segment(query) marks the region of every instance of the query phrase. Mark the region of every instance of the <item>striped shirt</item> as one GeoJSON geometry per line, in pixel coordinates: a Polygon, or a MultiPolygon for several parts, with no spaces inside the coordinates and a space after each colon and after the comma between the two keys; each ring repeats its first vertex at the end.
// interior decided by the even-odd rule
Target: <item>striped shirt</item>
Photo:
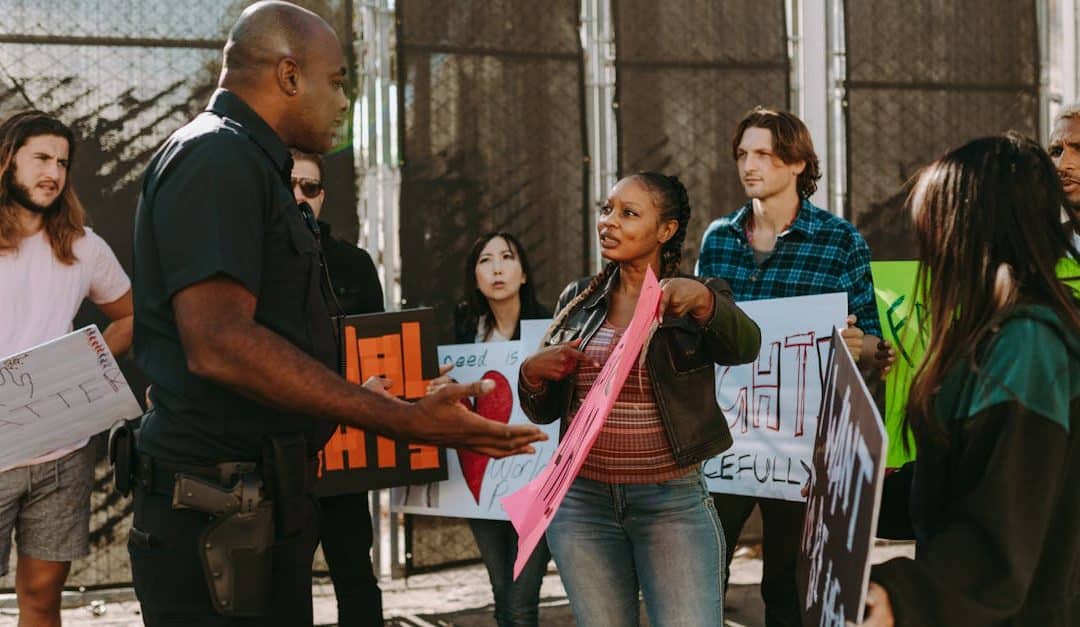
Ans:
{"type": "MultiPolygon", "coordinates": [[[[656,483],[684,476],[692,471],[692,467],[680,467],[676,465],[654,396],[647,368],[636,361],[580,472],[580,476],[592,480],[615,484],[630,483],[656,483]]],[[[586,361],[579,365],[571,415],[575,414],[578,407],[589,391],[625,329],[619,329],[605,321],[583,350],[587,356],[601,364],[599,368],[586,361]]]]}

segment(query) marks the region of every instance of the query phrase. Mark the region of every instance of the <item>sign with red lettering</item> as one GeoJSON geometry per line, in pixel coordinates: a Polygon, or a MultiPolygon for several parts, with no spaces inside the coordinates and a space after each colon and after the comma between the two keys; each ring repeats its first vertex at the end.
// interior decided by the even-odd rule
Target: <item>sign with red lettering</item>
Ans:
{"type": "Polygon", "coordinates": [[[796,501],[802,501],[801,488],[808,476],[833,326],[846,327],[847,298],[844,293],[742,302],[737,305],[760,326],[762,338],[758,359],[749,364],[716,367],[716,398],[727,419],[734,442],[732,447],[720,455],[705,462],[703,469],[710,491],[796,501]]]}
{"type": "MultiPolygon", "coordinates": [[[[347,316],[340,320],[342,371],[346,380],[359,385],[373,376],[387,377],[393,384],[388,392],[404,400],[414,400],[424,396],[428,382],[439,375],[434,312],[430,307],[397,312],[347,316]]],[[[367,490],[445,480],[447,476],[446,451],[438,447],[397,441],[362,429],[340,425],[319,455],[319,480],[316,492],[321,496],[353,493],[367,490]]]]}
{"type": "Polygon", "coordinates": [[[97,327],[92,325],[46,343],[0,359],[0,470],[35,458],[55,450],[72,446],[110,427],[116,421],[136,418],[143,413],[97,327]]]}

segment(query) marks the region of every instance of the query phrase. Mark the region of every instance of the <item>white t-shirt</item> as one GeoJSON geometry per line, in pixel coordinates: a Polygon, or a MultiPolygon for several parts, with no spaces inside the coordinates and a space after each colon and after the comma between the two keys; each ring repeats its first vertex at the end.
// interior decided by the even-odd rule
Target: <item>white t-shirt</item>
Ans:
{"type": "MultiPolygon", "coordinates": [[[[56,258],[44,230],[21,240],[17,251],[0,255],[0,358],[15,354],[73,331],[73,320],[84,299],[88,298],[95,304],[108,304],[124,296],[130,288],[130,281],[113,252],[102,238],[87,227],[85,236],[76,239],[72,247],[77,260],[72,266],[62,263],[56,258]]],[[[86,445],[85,440],[70,447],[55,451],[18,465],[22,466],[40,463],[57,459],[86,445]]]]}

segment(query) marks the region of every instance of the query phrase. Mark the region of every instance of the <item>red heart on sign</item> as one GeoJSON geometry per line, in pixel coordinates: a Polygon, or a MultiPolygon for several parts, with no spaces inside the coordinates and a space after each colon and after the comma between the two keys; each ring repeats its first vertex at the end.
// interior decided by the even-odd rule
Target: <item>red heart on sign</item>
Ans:
{"type": "MultiPolygon", "coordinates": [[[[483,375],[482,379],[489,379],[495,382],[495,387],[489,394],[477,398],[471,403],[463,401],[468,407],[487,419],[502,423],[507,424],[511,415],[513,407],[513,393],[509,383],[503,375],[496,371],[488,371],[483,375]]],[[[486,468],[490,460],[489,456],[459,449],[458,456],[464,478],[475,500],[479,504],[482,484],[486,468]]]]}

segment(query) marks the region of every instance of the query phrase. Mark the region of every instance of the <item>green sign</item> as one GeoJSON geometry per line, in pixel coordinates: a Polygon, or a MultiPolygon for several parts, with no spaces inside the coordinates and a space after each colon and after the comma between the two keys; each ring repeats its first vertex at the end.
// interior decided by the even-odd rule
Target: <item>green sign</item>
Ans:
{"type": "Polygon", "coordinates": [[[928,312],[924,304],[915,300],[914,291],[918,263],[914,261],[884,261],[871,263],[875,293],[883,336],[892,345],[896,355],[896,361],[886,377],[886,399],[885,424],[889,439],[889,450],[886,463],[887,467],[898,467],[914,459],[914,442],[910,440],[910,453],[904,452],[902,426],[912,379],[922,359],[926,345],[926,334],[922,324],[927,320],[928,312]]]}
{"type": "MultiPolygon", "coordinates": [[[[889,439],[888,467],[898,467],[914,459],[915,451],[914,441],[910,441],[910,454],[905,453],[902,443],[902,424],[913,376],[921,362],[927,343],[929,313],[924,303],[916,301],[914,292],[918,261],[881,261],[871,263],[875,294],[884,338],[893,345],[897,359],[886,379],[886,406],[885,421],[889,439]]],[[[1080,263],[1071,258],[1064,258],[1058,264],[1056,270],[1058,276],[1071,287],[1075,295],[1080,299],[1080,263]]]]}

